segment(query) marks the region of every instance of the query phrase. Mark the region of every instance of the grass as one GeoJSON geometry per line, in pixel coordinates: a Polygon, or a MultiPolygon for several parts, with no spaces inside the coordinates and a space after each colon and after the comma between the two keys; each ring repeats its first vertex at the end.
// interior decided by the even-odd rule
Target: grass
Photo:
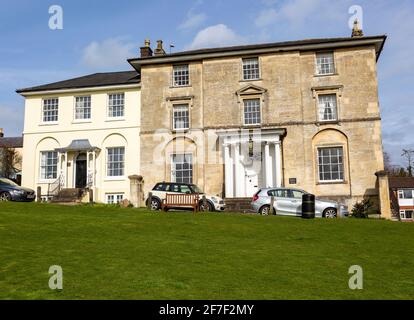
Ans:
{"type": "Polygon", "coordinates": [[[331,220],[305,220],[294,218],[231,214],[194,214],[187,212],[153,213],[142,210],[100,206],[95,207],[83,206],[72,207],[29,203],[0,203],[0,299],[414,299],[414,224],[372,220],[345,219],[331,220]],[[361,265],[364,272],[364,290],[350,290],[348,286],[350,265],[361,265]],[[48,270],[51,265],[60,265],[63,269],[63,291],[51,291],[48,286],[49,277],[48,270]]]}

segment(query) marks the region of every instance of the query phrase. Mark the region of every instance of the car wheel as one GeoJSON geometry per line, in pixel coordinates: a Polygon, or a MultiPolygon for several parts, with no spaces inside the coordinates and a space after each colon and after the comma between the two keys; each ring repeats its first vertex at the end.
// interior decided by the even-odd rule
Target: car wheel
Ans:
{"type": "Polygon", "coordinates": [[[0,201],[11,201],[11,196],[8,192],[4,192],[0,194],[0,201]]]}
{"type": "Polygon", "coordinates": [[[155,211],[160,210],[161,205],[159,200],[157,199],[153,199],[155,198],[151,199],[151,207],[150,205],[151,210],[155,211]]]}
{"type": "Polygon", "coordinates": [[[200,205],[199,210],[202,211],[214,211],[214,208],[212,204],[208,202],[207,202],[205,206],[203,202],[201,202],[200,205]]]}
{"type": "Polygon", "coordinates": [[[337,218],[337,212],[335,208],[328,208],[324,210],[323,217],[325,218],[337,218]]]}
{"type": "Polygon", "coordinates": [[[270,206],[268,205],[264,205],[266,206],[262,206],[259,211],[259,214],[262,215],[269,215],[270,211],[270,206]]]}

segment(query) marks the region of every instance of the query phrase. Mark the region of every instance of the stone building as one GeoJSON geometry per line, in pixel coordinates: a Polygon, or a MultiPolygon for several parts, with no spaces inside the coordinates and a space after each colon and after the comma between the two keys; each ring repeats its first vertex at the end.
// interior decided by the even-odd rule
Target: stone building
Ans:
{"type": "Polygon", "coordinates": [[[47,193],[53,183],[63,188],[93,188],[95,201],[112,203],[130,197],[128,175],[143,175],[145,194],[159,181],[187,182],[196,184],[207,192],[230,198],[249,198],[260,188],[282,186],[300,188],[322,197],[344,201],[349,204],[365,196],[378,197],[380,185],[388,185],[374,174],[384,169],[381,136],[381,121],[378,98],[377,64],[387,36],[363,36],[361,31],[354,28],[352,37],[307,40],[205,49],[166,54],[160,40],[153,52],[148,40],[140,50],[141,56],[127,60],[135,71],[95,74],[45,85],[18,90],[26,99],[24,138],[23,185],[33,188],[41,187],[43,193],[47,193]]]}
{"type": "Polygon", "coordinates": [[[375,173],[383,169],[383,158],[377,75],[377,64],[387,36],[364,36],[354,33],[352,37],[308,40],[196,50],[166,54],[160,40],[153,53],[148,40],[141,50],[141,57],[127,60],[141,76],[141,132],[140,136],[141,170],[147,192],[158,181],[190,182],[198,185],[208,192],[231,198],[251,197],[260,187],[279,186],[301,188],[320,197],[341,200],[350,204],[366,196],[378,197],[378,182],[375,173]]]}

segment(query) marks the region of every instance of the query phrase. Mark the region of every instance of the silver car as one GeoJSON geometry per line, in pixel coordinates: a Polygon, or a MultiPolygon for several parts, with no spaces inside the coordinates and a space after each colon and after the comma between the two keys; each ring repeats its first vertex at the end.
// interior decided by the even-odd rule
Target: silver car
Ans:
{"type": "MultiPolygon", "coordinates": [[[[270,211],[271,196],[274,196],[274,205],[273,205],[276,215],[298,216],[302,216],[302,198],[303,194],[307,194],[305,190],[286,188],[265,188],[259,190],[253,197],[251,204],[254,211],[262,215],[268,215],[270,211]]],[[[348,216],[348,209],[346,205],[334,201],[315,199],[315,216],[329,218],[344,217],[348,216]]]]}

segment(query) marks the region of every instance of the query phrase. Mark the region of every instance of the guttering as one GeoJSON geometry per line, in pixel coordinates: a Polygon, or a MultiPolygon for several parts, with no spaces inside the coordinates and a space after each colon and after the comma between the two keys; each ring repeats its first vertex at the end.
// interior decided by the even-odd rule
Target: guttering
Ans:
{"type": "Polygon", "coordinates": [[[103,91],[123,89],[136,88],[140,88],[142,84],[138,83],[133,84],[110,85],[100,86],[82,87],[78,88],[58,89],[43,90],[25,91],[16,90],[16,92],[25,97],[29,96],[44,95],[49,95],[65,93],[85,92],[92,91],[103,91]]]}

